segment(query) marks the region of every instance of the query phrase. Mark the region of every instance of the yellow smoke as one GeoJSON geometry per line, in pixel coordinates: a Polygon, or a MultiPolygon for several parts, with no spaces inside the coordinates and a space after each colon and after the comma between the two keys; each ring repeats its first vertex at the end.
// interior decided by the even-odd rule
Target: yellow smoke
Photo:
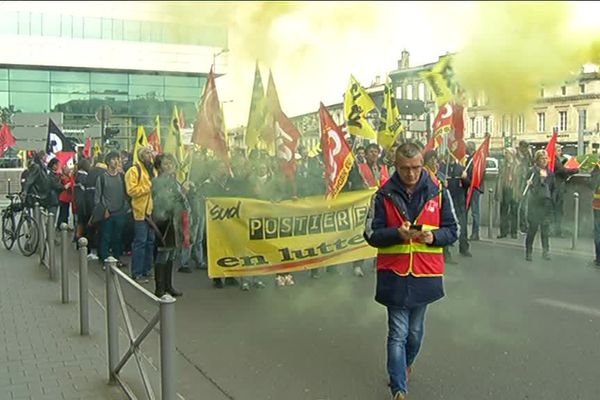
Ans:
{"type": "Polygon", "coordinates": [[[562,2],[534,2],[514,3],[491,2],[479,4],[474,20],[474,28],[466,45],[456,56],[454,66],[457,80],[472,96],[484,91],[489,99],[491,106],[505,112],[520,112],[539,95],[539,89],[545,85],[559,85],[579,72],[582,65],[594,59],[600,52],[594,54],[590,39],[575,33],[570,25],[573,8],[570,4],[562,2]]]}

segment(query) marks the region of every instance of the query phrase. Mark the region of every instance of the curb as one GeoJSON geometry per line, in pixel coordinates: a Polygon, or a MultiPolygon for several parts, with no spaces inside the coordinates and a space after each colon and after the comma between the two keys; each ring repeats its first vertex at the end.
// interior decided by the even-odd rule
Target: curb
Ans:
{"type": "MultiPolygon", "coordinates": [[[[588,251],[584,251],[579,249],[572,250],[563,248],[553,248],[550,245],[550,253],[553,254],[567,256],[573,256],[586,257],[593,258],[592,250],[588,251]]],[[[518,243],[484,238],[480,238],[479,243],[483,243],[488,245],[492,245],[513,248],[518,248],[524,250],[524,243],[518,243]]]]}

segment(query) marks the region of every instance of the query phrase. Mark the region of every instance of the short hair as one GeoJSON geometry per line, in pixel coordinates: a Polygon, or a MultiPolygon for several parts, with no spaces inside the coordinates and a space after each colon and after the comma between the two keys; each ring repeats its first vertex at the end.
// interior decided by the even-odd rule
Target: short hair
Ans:
{"type": "Polygon", "coordinates": [[[48,163],[48,169],[52,169],[54,165],[59,164],[59,160],[56,158],[52,158],[48,163]]]}
{"type": "Polygon", "coordinates": [[[78,160],[77,168],[81,171],[89,171],[90,167],[90,162],[89,160],[85,158],[82,158],[78,160]]]}
{"type": "Polygon", "coordinates": [[[362,146],[358,146],[356,149],[357,152],[361,150],[366,151],[364,146],[360,145],[362,146]]]}
{"type": "Polygon", "coordinates": [[[120,161],[120,154],[116,151],[111,151],[106,155],[105,160],[105,161],[107,164],[111,162],[111,161],[115,159],[119,159],[120,161]]]}
{"type": "Polygon", "coordinates": [[[413,158],[421,154],[421,148],[415,143],[410,142],[406,142],[402,144],[396,149],[396,155],[395,153],[396,159],[399,155],[406,158],[413,158]]]}
{"type": "Polygon", "coordinates": [[[435,150],[430,150],[426,152],[424,156],[424,163],[426,164],[432,160],[432,159],[436,159],[438,158],[437,151],[435,150]]]}
{"type": "Polygon", "coordinates": [[[154,166],[157,170],[161,170],[162,166],[162,165],[166,160],[170,160],[171,161],[177,166],[177,162],[175,158],[172,154],[168,153],[164,153],[157,156],[154,161],[154,166]]]}
{"type": "Polygon", "coordinates": [[[537,162],[540,158],[544,156],[548,156],[548,154],[546,150],[542,149],[535,151],[534,159],[534,163],[538,163],[537,162]]]}
{"type": "Polygon", "coordinates": [[[378,150],[379,152],[380,150],[379,145],[375,143],[369,143],[366,148],[367,153],[370,150],[368,149],[374,148],[378,150]]]}
{"type": "Polygon", "coordinates": [[[525,140],[521,140],[520,142],[519,140],[518,146],[521,147],[528,147],[529,145],[529,143],[525,140]]]}

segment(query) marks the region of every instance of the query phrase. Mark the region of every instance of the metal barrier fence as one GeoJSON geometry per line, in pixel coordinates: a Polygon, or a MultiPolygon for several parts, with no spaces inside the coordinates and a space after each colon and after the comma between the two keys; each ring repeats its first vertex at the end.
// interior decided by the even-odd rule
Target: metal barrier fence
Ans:
{"type": "Polygon", "coordinates": [[[176,392],[175,331],[175,299],[167,294],[159,298],[141,286],[130,277],[117,268],[117,260],[110,256],[106,261],[106,308],[107,324],[109,383],[118,383],[126,393],[129,399],[138,399],[130,388],[118,374],[130,358],[134,357],[140,373],[146,394],[148,399],[155,400],[155,395],[140,359],[139,346],[156,325],[160,322],[160,358],[161,380],[161,400],[177,400],[176,392]],[[159,309],[137,337],[134,332],[121,287],[121,281],[123,281],[157,305],[159,309]],[[121,309],[130,345],[123,356],[119,359],[119,353],[117,309],[121,309]]]}

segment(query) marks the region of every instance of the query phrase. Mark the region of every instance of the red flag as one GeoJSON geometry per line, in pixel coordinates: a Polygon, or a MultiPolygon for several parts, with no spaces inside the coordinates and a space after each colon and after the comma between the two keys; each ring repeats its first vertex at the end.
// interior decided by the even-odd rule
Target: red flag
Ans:
{"type": "Polygon", "coordinates": [[[82,153],[82,155],[84,158],[89,159],[91,156],[91,137],[88,137],[86,140],[82,153]]]}
{"type": "Polygon", "coordinates": [[[432,136],[432,137],[428,142],[422,151],[422,155],[424,155],[429,152],[429,151],[434,150],[442,144],[443,140],[443,136],[440,134],[432,136]]]}
{"type": "MultiPolygon", "coordinates": [[[[266,97],[267,114],[273,119],[274,138],[278,157],[283,171],[290,181],[295,181],[296,166],[295,155],[300,135],[298,130],[282,110],[272,75],[270,71],[266,97]]],[[[266,143],[273,138],[264,137],[266,143]]]]}
{"type": "Polygon", "coordinates": [[[558,131],[556,127],[554,127],[553,130],[553,134],[546,148],[546,150],[548,157],[548,169],[552,172],[554,172],[555,168],[556,154],[556,146],[558,135],[558,131]]]}
{"type": "Polygon", "coordinates": [[[464,141],[464,110],[463,106],[457,104],[453,104],[452,121],[453,130],[449,133],[448,140],[448,149],[457,161],[462,161],[466,155],[466,145],[464,141]]]}
{"type": "Polygon", "coordinates": [[[324,158],[325,170],[325,177],[327,189],[327,198],[331,199],[335,198],[344,186],[347,180],[354,161],[354,158],[350,149],[344,138],[344,134],[340,128],[335,122],[323,104],[321,102],[319,112],[320,116],[321,132],[321,145],[324,158]]]}
{"type": "Polygon", "coordinates": [[[447,133],[450,129],[453,123],[453,106],[449,103],[447,103],[439,109],[436,117],[433,123],[433,130],[435,136],[440,134],[447,133]]]}
{"type": "Polygon", "coordinates": [[[578,169],[580,168],[580,164],[577,160],[576,157],[572,157],[564,164],[565,168],[570,169],[578,169]]]}
{"type": "Polygon", "coordinates": [[[227,145],[225,137],[224,119],[217,92],[213,70],[211,68],[200,107],[198,111],[197,119],[195,124],[192,138],[192,142],[196,144],[213,150],[219,156],[223,158],[227,165],[229,161],[227,145]]]}
{"type": "Polygon", "coordinates": [[[179,128],[181,129],[185,128],[185,121],[184,117],[183,110],[180,110],[179,113],[179,128]]]}
{"type": "Polygon", "coordinates": [[[482,182],[483,182],[486,164],[486,160],[489,154],[490,135],[488,134],[482,143],[473,155],[472,162],[472,172],[471,184],[468,189],[466,207],[469,208],[470,203],[473,191],[480,188],[482,182]]]}
{"type": "Polygon", "coordinates": [[[0,130],[0,157],[3,156],[6,151],[16,143],[15,139],[10,130],[9,126],[5,122],[0,130]]]}

